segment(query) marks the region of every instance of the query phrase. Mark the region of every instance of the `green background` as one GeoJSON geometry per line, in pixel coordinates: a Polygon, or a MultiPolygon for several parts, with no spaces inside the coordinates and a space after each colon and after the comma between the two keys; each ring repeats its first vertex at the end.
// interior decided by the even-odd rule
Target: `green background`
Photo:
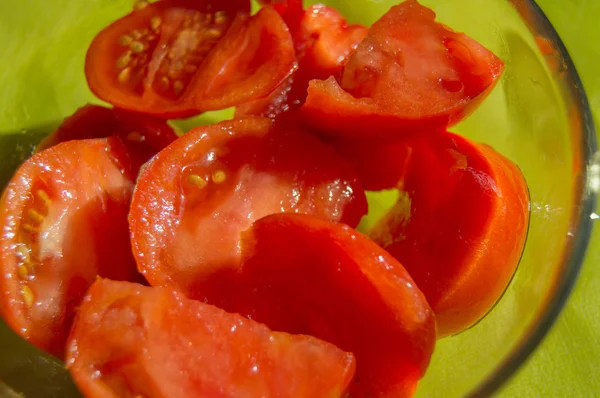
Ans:
{"type": "MultiPolygon", "coordinates": [[[[89,93],[81,83],[83,76],[80,61],[86,49],[84,44],[90,27],[98,24],[93,13],[111,15],[119,2],[72,0],[78,5],[61,8],[60,12],[47,13],[48,8],[69,2],[53,0],[0,0],[0,37],[5,38],[0,48],[0,81],[5,82],[0,97],[0,133],[18,133],[21,126],[35,126],[27,133],[47,132],[55,122],[89,99],[89,93]],[[47,40],[49,25],[52,30],[51,39],[69,43],[69,47],[81,49],[79,54],[51,51],[47,40]],[[55,65],[63,66],[58,70],[55,65]]],[[[502,389],[501,396],[564,397],[585,397],[600,396],[600,383],[596,370],[600,368],[600,307],[600,269],[596,264],[600,257],[600,232],[596,230],[581,276],[573,294],[559,320],[541,346],[513,379],[502,389]]],[[[597,63],[600,59],[600,34],[596,33],[600,11],[600,0],[539,0],[540,4],[558,31],[572,55],[582,78],[597,120],[600,113],[600,77],[597,73],[597,63]]],[[[0,160],[0,175],[4,173],[3,166],[11,163],[11,159],[0,160]]],[[[339,0],[343,4],[352,9],[352,0],[339,0]]],[[[10,155],[18,158],[18,150],[10,155]]],[[[28,151],[26,145],[20,150],[28,151]]],[[[376,3],[383,0],[370,0],[376,3]]]]}

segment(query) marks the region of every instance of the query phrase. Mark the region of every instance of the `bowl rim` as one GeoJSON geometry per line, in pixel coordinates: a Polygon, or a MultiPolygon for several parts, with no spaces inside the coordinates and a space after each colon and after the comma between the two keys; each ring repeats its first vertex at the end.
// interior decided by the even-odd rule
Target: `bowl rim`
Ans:
{"type": "Polygon", "coordinates": [[[597,149],[596,130],[589,102],[580,77],[564,43],[548,18],[539,5],[533,0],[508,0],[519,14],[531,33],[535,35],[541,34],[551,41],[564,67],[563,82],[564,92],[570,97],[574,112],[569,119],[575,119],[579,127],[578,136],[581,141],[577,144],[581,151],[580,164],[573,165],[582,171],[575,175],[574,194],[574,209],[562,261],[554,286],[542,308],[540,316],[532,322],[525,334],[493,373],[467,395],[471,397],[489,397],[498,391],[521,367],[540,344],[553,326],[566,303],[574,287],[583,264],[592,233],[594,212],[597,204],[597,193],[593,186],[593,166],[600,164],[600,158],[594,160],[597,149]]]}

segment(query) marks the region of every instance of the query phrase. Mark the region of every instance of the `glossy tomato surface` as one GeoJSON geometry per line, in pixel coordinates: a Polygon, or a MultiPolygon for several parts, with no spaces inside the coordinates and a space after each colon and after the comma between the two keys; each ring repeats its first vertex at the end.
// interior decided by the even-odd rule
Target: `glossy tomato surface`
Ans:
{"type": "Polygon", "coordinates": [[[163,0],[138,9],[111,24],[97,35],[88,50],[86,61],[86,77],[91,90],[100,98],[120,108],[171,118],[186,117],[210,110],[227,108],[266,95],[291,73],[294,67],[294,51],[290,34],[279,14],[269,6],[253,17],[248,17],[249,1],[163,0]]]}
{"type": "Polygon", "coordinates": [[[401,264],[372,241],[346,225],[320,220],[312,216],[296,214],[276,214],[258,220],[243,235],[243,266],[237,277],[237,283],[225,291],[228,296],[227,308],[264,323],[274,330],[313,335],[354,354],[357,361],[357,374],[350,391],[351,397],[371,397],[376,396],[395,397],[412,395],[420,378],[424,375],[434,348],[436,332],[433,313],[423,295],[401,264]]]}
{"type": "Polygon", "coordinates": [[[207,277],[222,274],[224,283],[240,267],[240,233],[252,225],[253,221],[268,214],[290,212],[311,214],[327,220],[345,222],[355,227],[367,210],[365,195],[354,170],[329,147],[310,134],[291,126],[286,129],[273,126],[273,122],[266,118],[252,117],[195,129],[185,135],[157,155],[141,173],[133,199],[130,217],[133,247],[140,269],[152,284],[176,287],[192,298],[203,299],[221,287],[213,279],[210,285],[203,283],[207,277]]]}
{"type": "Polygon", "coordinates": [[[164,120],[141,114],[134,113],[122,110],[108,108],[101,106],[88,104],[76,110],[74,114],[66,118],[59,127],[43,140],[36,148],[38,152],[65,141],[109,137],[114,135],[120,137],[146,155],[147,159],[177,139],[175,132],[164,120]]]}
{"type": "Polygon", "coordinates": [[[352,55],[339,76],[311,82],[308,91],[308,98],[302,110],[307,124],[325,134],[362,139],[393,140],[409,133],[440,131],[458,122],[474,110],[492,89],[503,71],[504,63],[488,50],[464,34],[455,32],[435,21],[435,13],[414,0],[407,0],[392,8],[370,28],[367,36],[352,55]]]}
{"type": "Polygon", "coordinates": [[[3,317],[13,330],[32,343],[58,357],[63,357],[65,342],[75,310],[87,289],[98,275],[119,280],[140,280],[130,246],[127,216],[137,170],[130,163],[126,148],[117,137],[113,138],[64,142],[36,154],[22,165],[5,190],[0,203],[0,270],[1,308],[3,317]]]}
{"type": "Polygon", "coordinates": [[[355,365],[353,356],[330,344],[308,336],[295,336],[271,331],[265,326],[236,314],[230,314],[210,305],[188,299],[168,289],[144,287],[133,283],[98,280],[91,288],[80,309],[69,342],[67,364],[78,386],[87,397],[184,397],[228,398],[278,397],[285,398],[342,397],[354,373],[355,365]]]}
{"type": "Polygon", "coordinates": [[[291,111],[295,111],[303,105],[306,99],[309,81],[315,79],[324,79],[339,72],[350,56],[367,33],[367,28],[361,25],[349,25],[343,16],[336,10],[321,4],[315,5],[303,10],[300,3],[289,2],[277,5],[291,31],[299,66],[297,71],[293,74],[267,97],[240,106],[237,110],[237,115],[256,115],[274,118],[291,111]]]}
{"type": "Polygon", "coordinates": [[[472,142],[450,132],[414,144],[412,156],[405,173],[404,189],[408,195],[408,204],[403,200],[384,217],[370,233],[371,237],[404,265],[424,294],[435,313],[440,337],[457,333],[471,326],[487,313],[505,290],[519,262],[526,239],[529,219],[529,194],[525,180],[517,166],[488,146],[472,142]]]}

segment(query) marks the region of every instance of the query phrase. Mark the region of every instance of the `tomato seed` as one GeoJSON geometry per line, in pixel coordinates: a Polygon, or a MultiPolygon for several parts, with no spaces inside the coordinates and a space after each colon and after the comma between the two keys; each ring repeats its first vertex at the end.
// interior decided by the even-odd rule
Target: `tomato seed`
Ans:
{"type": "Polygon", "coordinates": [[[29,275],[27,267],[23,265],[20,265],[17,270],[19,275],[22,279],[27,280],[29,275]]]}
{"type": "Polygon", "coordinates": [[[174,82],[173,87],[174,91],[176,95],[180,95],[184,88],[184,84],[180,81],[178,80],[174,82]]]}
{"type": "Polygon", "coordinates": [[[20,257],[23,262],[25,263],[29,263],[30,261],[30,253],[29,249],[26,246],[22,245],[18,245],[16,249],[17,253],[20,257]]]}
{"type": "Polygon", "coordinates": [[[128,67],[124,69],[119,73],[118,78],[119,82],[123,83],[127,82],[130,79],[131,75],[131,69],[132,68],[128,67]]]}
{"type": "Polygon", "coordinates": [[[212,174],[212,181],[217,184],[220,184],[226,181],[227,176],[225,172],[221,170],[218,170],[212,174]]]}
{"type": "Polygon", "coordinates": [[[25,303],[28,307],[32,306],[34,302],[34,295],[31,289],[27,286],[23,286],[21,289],[22,296],[25,303]]]}
{"type": "Polygon", "coordinates": [[[153,17],[151,20],[151,28],[155,31],[157,31],[160,26],[162,22],[161,18],[159,17],[153,17]]]}
{"type": "Polygon", "coordinates": [[[215,24],[220,25],[227,23],[228,19],[226,13],[223,11],[217,11],[214,16],[214,20],[215,24]]]}
{"type": "Polygon", "coordinates": [[[127,140],[134,142],[143,142],[144,140],[144,138],[142,134],[136,131],[133,131],[127,134],[127,140]]]}
{"type": "Polygon", "coordinates": [[[195,174],[190,174],[187,179],[188,183],[189,183],[201,189],[205,187],[208,184],[206,180],[199,175],[195,174]]]}
{"type": "Polygon", "coordinates": [[[206,37],[207,37],[211,39],[216,39],[221,37],[221,31],[217,29],[210,29],[205,33],[206,37]]]}
{"type": "Polygon", "coordinates": [[[119,69],[122,69],[129,65],[130,60],[131,62],[131,58],[130,56],[126,54],[117,59],[116,63],[116,67],[119,69]]]}
{"type": "Polygon", "coordinates": [[[38,232],[37,231],[37,229],[31,225],[29,224],[23,224],[22,228],[25,232],[30,233],[38,232]]]}
{"type": "Polygon", "coordinates": [[[135,54],[138,54],[144,51],[145,47],[143,43],[136,40],[137,41],[133,41],[130,46],[131,51],[135,54]]]}
{"type": "Polygon", "coordinates": [[[27,216],[33,221],[39,223],[40,223],[44,220],[44,216],[37,211],[33,209],[29,209],[27,212],[27,216]]]}
{"type": "Polygon", "coordinates": [[[42,201],[44,205],[49,206],[52,202],[49,196],[45,190],[39,189],[36,193],[37,197],[42,201]]]}
{"type": "Polygon", "coordinates": [[[147,7],[148,6],[148,2],[144,0],[137,0],[136,2],[135,0],[134,7],[133,5],[134,10],[141,10],[147,7]]]}
{"type": "Polygon", "coordinates": [[[124,35],[120,37],[118,41],[118,44],[122,46],[129,46],[133,39],[131,36],[127,35],[124,35]]]}

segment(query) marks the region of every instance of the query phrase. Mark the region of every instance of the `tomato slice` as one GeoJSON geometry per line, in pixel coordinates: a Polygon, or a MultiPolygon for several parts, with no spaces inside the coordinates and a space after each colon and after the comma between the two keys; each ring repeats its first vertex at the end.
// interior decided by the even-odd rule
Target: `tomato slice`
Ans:
{"type": "Polygon", "coordinates": [[[266,95],[290,74],[294,67],[293,44],[288,30],[278,13],[268,6],[255,16],[248,17],[249,1],[163,0],[134,11],[110,25],[97,35],[88,50],[86,61],[86,76],[91,90],[100,98],[120,108],[168,118],[186,117],[209,110],[226,108],[266,95]]]}
{"type": "Polygon", "coordinates": [[[435,313],[440,337],[455,334],[473,325],[489,311],[505,290],[519,262],[526,239],[529,217],[529,196],[526,182],[517,166],[488,146],[476,144],[458,135],[447,133],[421,142],[415,146],[406,173],[404,188],[410,199],[410,207],[401,202],[370,232],[370,236],[404,265],[423,292],[435,313]]]}
{"type": "Polygon", "coordinates": [[[411,157],[413,149],[410,140],[406,140],[382,143],[380,142],[356,142],[351,140],[339,139],[331,139],[327,141],[333,145],[338,153],[354,166],[359,176],[364,189],[370,191],[377,191],[396,188],[402,189],[405,178],[406,169],[411,157]]]}
{"type": "Polygon", "coordinates": [[[435,22],[435,13],[414,0],[408,0],[394,7],[371,27],[368,35],[351,57],[338,78],[311,81],[306,102],[302,110],[307,123],[323,133],[359,139],[396,139],[408,133],[436,131],[441,131],[457,123],[475,109],[491,90],[499,79],[505,64],[491,52],[464,34],[454,32],[442,24],[435,22]]]}
{"type": "Polygon", "coordinates": [[[58,357],[63,357],[65,342],[75,310],[88,287],[98,275],[121,280],[141,280],[130,247],[127,216],[137,170],[132,167],[125,147],[117,137],[102,139],[63,142],[35,155],[21,166],[5,190],[0,203],[0,268],[1,307],[3,317],[16,332],[35,345],[58,357]]]}
{"type": "Polygon", "coordinates": [[[311,335],[334,344],[346,351],[353,352],[357,361],[356,378],[350,390],[351,397],[410,396],[427,368],[435,343],[435,321],[431,310],[424,297],[402,265],[372,241],[348,226],[320,220],[308,215],[290,214],[276,214],[258,220],[243,236],[244,263],[235,284],[220,293],[227,296],[225,309],[264,323],[274,330],[311,335]]]}
{"type": "Polygon", "coordinates": [[[295,336],[271,331],[265,326],[236,314],[230,314],[210,305],[188,299],[168,289],[145,287],[131,283],[99,280],[93,284],[78,313],[69,342],[67,364],[78,386],[86,397],[224,397],[342,397],[354,374],[355,362],[352,354],[345,352],[330,344],[309,336],[295,336]]]}
{"type": "Polygon", "coordinates": [[[299,66],[298,70],[267,97],[239,106],[237,110],[237,115],[256,115],[274,118],[284,113],[297,110],[303,105],[306,99],[309,81],[316,79],[324,79],[340,71],[352,53],[367,34],[367,28],[360,25],[349,25],[343,16],[335,9],[322,5],[316,5],[309,7],[306,11],[302,11],[300,2],[286,2],[279,4],[282,13],[292,33],[299,66]]]}
{"type": "Polygon", "coordinates": [[[127,111],[89,104],[80,108],[72,115],[66,118],[60,126],[37,146],[36,151],[38,152],[65,141],[98,138],[104,138],[114,135],[121,137],[126,141],[130,142],[147,154],[148,158],[167,146],[177,138],[175,132],[164,120],[141,114],[132,113],[127,111]]]}
{"type": "Polygon", "coordinates": [[[228,277],[240,267],[240,233],[252,225],[253,221],[265,215],[282,212],[294,212],[312,214],[323,219],[346,222],[354,227],[367,210],[366,199],[354,170],[329,147],[310,134],[289,126],[287,130],[272,128],[272,122],[265,118],[247,118],[194,129],[179,139],[156,156],[141,173],[133,199],[130,220],[133,248],[140,269],[152,285],[164,285],[177,288],[192,298],[203,299],[219,288],[213,281],[209,286],[203,282],[206,277],[217,272],[223,275],[224,284],[229,282],[228,277]]]}

